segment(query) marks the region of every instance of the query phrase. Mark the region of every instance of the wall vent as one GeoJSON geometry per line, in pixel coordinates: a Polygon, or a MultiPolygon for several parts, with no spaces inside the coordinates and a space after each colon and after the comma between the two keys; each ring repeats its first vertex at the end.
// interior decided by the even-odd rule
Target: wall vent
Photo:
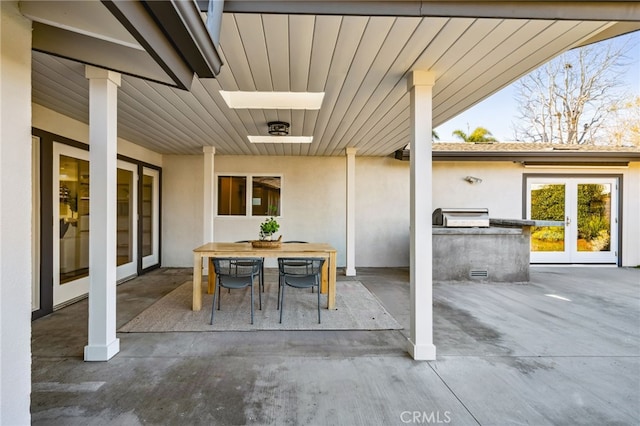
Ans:
{"type": "Polygon", "coordinates": [[[488,270],[471,270],[469,274],[470,278],[475,279],[489,278],[488,277],[488,270]]]}

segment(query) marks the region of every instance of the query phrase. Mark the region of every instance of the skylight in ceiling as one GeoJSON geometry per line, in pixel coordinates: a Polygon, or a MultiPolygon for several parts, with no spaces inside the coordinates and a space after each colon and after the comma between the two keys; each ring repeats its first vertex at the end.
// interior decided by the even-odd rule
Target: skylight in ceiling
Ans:
{"type": "Polygon", "coordinates": [[[254,143],[298,143],[303,144],[311,143],[313,139],[313,136],[255,136],[249,135],[248,138],[249,142],[254,143]]]}
{"type": "Polygon", "coordinates": [[[316,110],[320,109],[325,92],[263,92],[255,91],[251,92],[247,91],[221,91],[219,92],[229,107],[235,109],[283,109],[306,110],[316,110]]]}

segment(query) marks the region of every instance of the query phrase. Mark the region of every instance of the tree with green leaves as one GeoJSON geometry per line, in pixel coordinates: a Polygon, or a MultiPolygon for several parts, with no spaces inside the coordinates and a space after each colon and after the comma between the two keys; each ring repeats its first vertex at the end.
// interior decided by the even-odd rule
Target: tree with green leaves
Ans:
{"type": "Polygon", "coordinates": [[[483,127],[477,127],[474,131],[467,135],[464,131],[460,130],[456,130],[451,133],[456,136],[465,142],[476,143],[482,143],[497,142],[490,131],[483,127]]]}

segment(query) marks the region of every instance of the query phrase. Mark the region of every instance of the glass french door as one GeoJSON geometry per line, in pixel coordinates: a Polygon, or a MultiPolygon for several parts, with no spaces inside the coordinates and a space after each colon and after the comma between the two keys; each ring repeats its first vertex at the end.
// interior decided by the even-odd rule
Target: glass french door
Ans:
{"type": "Polygon", "coordinates": [[[528,178],[527,183],[527,218],[538,221],[539,225],[532,229],[531,242],[531,263],[618,263],[618,183],[616,178],[528,178]]]}
{"type": "Polygon", "coordinates": [[[143,167],[142,175],[141,214],[140,222],[141,232],[141,242],[142,270],[159,264],[159,229],[160,223],[159,206],[159,171],[151,168],[143,167]]]}
{"type": "Polygon", "coordinates": [[[87,293],[89,288],[89,152],[81,149],[58,143],[53,143],[53,216],[53,306],[57,306],[73,300],[87,293]]]}
{"type": "Polygon", "coordinates": [[[41,234],[40,225],[40,216],[39,212],[41,211],[40,198],[40,138],[36,136],[32,136],[32,224],[31,228],[32,258],[32,313],[41,309],[40,265],[40,252],[41,248],[40,243],[41,234]]]}
{"type": "Polygon", "coordinates": [[[138,166],[118,159],[116,199],[117,206],[116,219],[116,248],[117,276],[118,281],[137,275],[138,243],[137,233],[138,221],[137,205],[138,197],[138,166]]]}
{"type": "MultiPolygon", "coordinates": [[[[90,186],[89,165],[89,151],[54,142],[53,149],[53,169],[54,173],[53,186],[54,224],[53,237],[53,306],[59,306],[78,298],[89,292],[89,190],[90,186]]],[[[118,281],[137,275],[138,245],[138,213],[138,170],[137,165],[118,160],[116,201],[117,205],[116,230],[116,278],[118,281]]]]}

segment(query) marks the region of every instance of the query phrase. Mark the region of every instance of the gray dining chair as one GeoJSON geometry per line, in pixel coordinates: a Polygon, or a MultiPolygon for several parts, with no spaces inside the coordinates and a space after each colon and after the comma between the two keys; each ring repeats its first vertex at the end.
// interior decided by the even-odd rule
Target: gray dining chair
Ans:
{"type": "MultiPolygon", "coordinates": [[[[234,289],[238,289],[250,287],[251,301],[251,305],[250,309],[251,315],[251,324],[254,324],[254,295],[253,286],[256,277],[259,277],[262,264],[262,258],[213,258],[216,275],[217,287],[217,297],[215,291],[213,298],[211,320],[210,324],[213,324],[217,299],[218,303],[218,310],[220,310],[221,288],[234,289]]],[[[259,297],[259,308],[261,311],[261,293],[259,289],[258,293],[259,297]]]]}
{"type": "MultiPolygon", "coordinates": [[[[260,287],[263,293],[265,291],[264,286],[264,256],[262,259],[262,264],[261,266],[259,279],[260,281],[260,287]]],[[[236,243],[251,243],[251,240],[239,240],[241,241],[236,241],[236,243]]]]}
{"type": "Polygon", "coordinates": [[[278,258],[279,274],[278,303],[278,308],[280,311],[280,323],[282,323],[284,304],[285,289],[287,286],[300,289],[307,288],[317,288],[318,301],[317,305],[318,317],[318,323],[321,324],[320,299],[320,291],[321,273],[325,258],[301,258],[295,257],[293,258],[278,258]]]}

